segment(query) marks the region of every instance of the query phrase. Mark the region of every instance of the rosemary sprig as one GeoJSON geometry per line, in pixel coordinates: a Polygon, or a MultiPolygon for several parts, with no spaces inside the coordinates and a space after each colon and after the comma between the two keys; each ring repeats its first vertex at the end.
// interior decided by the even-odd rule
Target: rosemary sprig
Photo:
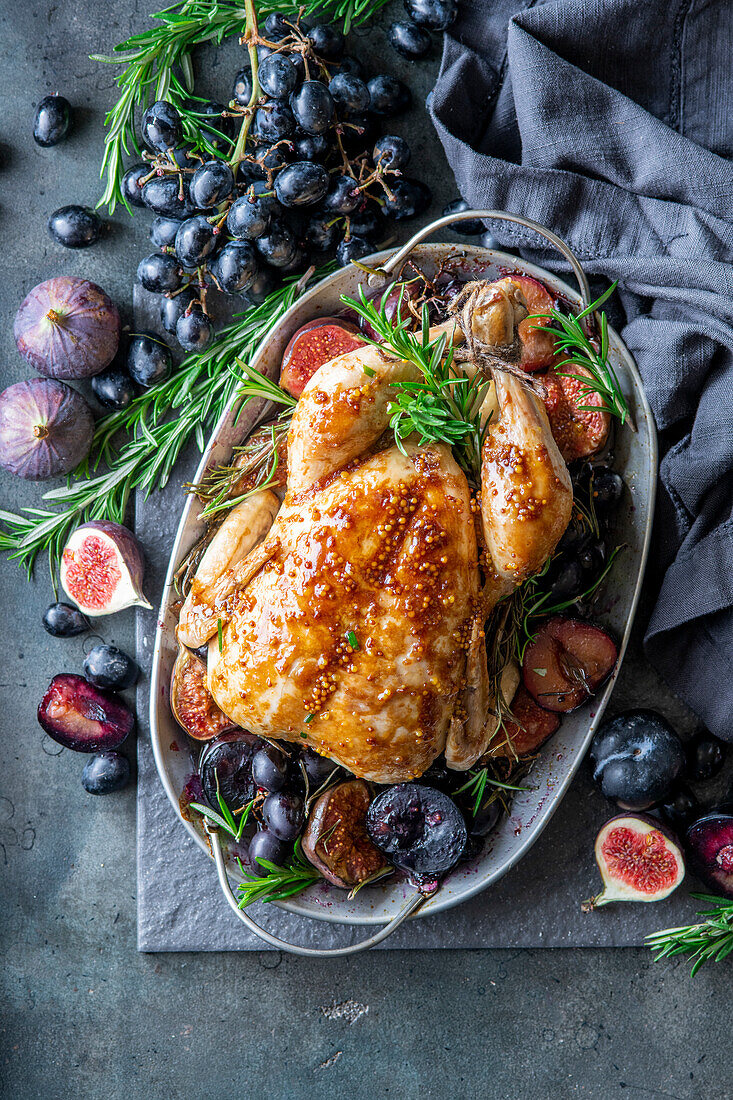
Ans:
{"type": "Polygon", "coordinates": [[[250,307],[221,332],[203,352],[188,354],[170,379],[138,396],[127,409],[103,417],[97,424],[91,458],[75,472],[78,481],[46,493],[43,499],[61,507],[60,511],[26,507],[20,515],[0,510],[0,549],[19,561],[30,575],[39,552],[48,554],[52,578],[56,576],[62,550],[71,531],[85,520],[105,518],[122,524],[132,491],[139,490],[147,496],[166,485],[182,449],[193,437],[202,451],[205,439],[240,385],[244,402],[260,396],[271,400],[277,387],[246,364],[279,319],[313,279],[319,279],[333,269],[333,263],[316,270],[310,269],[303,277],[292,277],[257,306],[250,307]],[[122,449],[116,447],[120,431],[129,436],[122,449]],[[91,476],[101,464],[107,464],[107,471],[91,476]],[[241,373],[230,369],[235,360],[240,364],[241,373]]]}
{"type": "Polygon", "coordinates": [[[692,963],[691,973],[693,977],[706,961],[720,961],[733,952],[733,901],[710,895],[693,893],[692,897],[710,904],[714,908],[698,911],[698,915],[704,918],[700,923],[661,930],[646,937],[646,944],[654,953],[655,961],[686,954],[692,963]]]}
{"type": "Polygon", "coordinates": [[[431,340],[427,303],[423,305],[418,332],[411,331],[413,318],[389,318],[386,311],[387,301],[396,284],[389,285],[379,301],[367,299],[363,287],[359,286],[359,300],[343,296],[342,301],[368,322],[381,339],[368,341],[379,347],[388,347],[401,359],[417,366],[423,381],[395,383],[395,398],[389,405],[390,423],[397,446],[404,452],[404,441],[413,433],[419,434],[420,442],[442,442],[452,447],[457,461],[475,482],[479,480],[484,429],[480,422],[480,409],[491,382],[478,374],[472,379],[454,370],[453,350],[448,344],[448,334],[444,333],[431,340]]]}
{"type": "Polygon", "coordinates": [[[239,841],[251,814],[254,803],[254,798],[248,802],[241,808],[233,812],[229,808],[220,791],[218,773],[217,776],[217,798],[221,811],[221,815],[210,807],[196,802],[189,803],[189,807],[216,824],[231,836],[234,840],[239,841]],[[238,824],[235,818],[235,814],[240,815],[238,824]]]}
{"type": "MultiPolygon", "coordinates": [[[[561,376],[576,380],[583,386],[586,394],[594,393],[599,395],[604,409],[610,414],[618,418],[622,424],[629,422],[632,427],[629,408],[613,366],[608,357],[609,350],[608,325],[605,312],[599,312],[599,339],[595,342],[590,339],[581,323],[585,318],[595,313],[616,289],[616,281],[598,299],[576,315],[568,315],[554,308],[548,314],[531,315],[530,320],[551,320],[552,324],[535,326],[554,337],[556,353],[564,356],[561,362],[554,365],[553,369],[561,376]],[[573,373],[562,369],[569,367],[583,367],[589,374],[573,373]]],[[[580,411],[598,411],[598,405],[578,405],[580,411]]]]}
{"type": "MultiPolygon", "coordinates": [[[[122,67],[115,81],[121,94],[105,118],[107,132],[100,176],[107,181],[99,205],[107,205],[111,214],[119,202],[130,208],[122,194],[120,184],[125,170],[124,155],[140,151],[135,125],[135,114],[157,99],[165,99],[174,104],[182,113],[187,140],[211,153],[210,142],[198,136],[195,113],[183,105],[193,89],[192,51],[205,42],[222,43],[226,38],[243,34],[252,20],[245,1],[238,3],[227,0],[179,0],[152,16],[156,23],[145,31],[131,37],[115,47],[111,55],[93,55],[93,60],[122,67]]],[[[307,18],[316,14],[328,21],[342,21],[346,33],[351,26],[365,24],[388,0],[307,0],[301,5],[295,0],[258,0],[256,7],[260,14],[277,11],[307,18]]]]}
{"type": "Polygon", "coordinates": [[[473,816],[476,816],[484,803],[484,797],[488,786],[491,797],[484,804],[487,805],[496,798],[501,796],[501,792],[506,791],[516,792],[529,790],[531,788],[510,784],[498,778],[491,763],[470,770],[467,774],[469,778],[463,785],[454,792],[457,795],[465,793],[473,800],[472,811],[473,816]]]}
{"type": "Polygon", "coordinates": [[[290,413],[287,409],[273,422],[256,431],[244,445],[233,449],[233,461],[228,464],[218,466],[207,472],[200,482],[186,486],[187,490],[197,496],[205,505],[199,518],[209,519],[240,504],[253,493],[262,489],[284,485],[284,465],[280,458],[280,448],[286,438],[290,421],[290,413]]]}
{"type": "Polygon", "coordinates": [[[238,886],[239,908],[243,909],[255,902],[270,902],[287,898],[301,892],[322,876],[305,858],[302,853],[301,839],[297,838],[293,855],[287,865],[282,867],[260,857],[255,861],[268,873],[262,877],[248,874],[238,858],[240,871],[245,881],[238,886]]]}

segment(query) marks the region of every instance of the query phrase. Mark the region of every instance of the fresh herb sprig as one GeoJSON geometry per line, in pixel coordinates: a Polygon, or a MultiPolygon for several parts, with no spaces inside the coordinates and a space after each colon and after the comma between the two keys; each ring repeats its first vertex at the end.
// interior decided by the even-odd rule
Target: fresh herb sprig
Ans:
{"type": "Polygon", "coordinates": [[[480,476],[481,450],[486,425],[481,425],[480,410],[491,383],[477,373],[472,380],[454,369],[453,350],[446,331],[431,340],[427,303],[423,305],[419,331],[412,331],[413,317],[387,316],[387,301],[396,284],[390,284],[379,301],[368,299],[361,285],[358,300],[343,295],[341,300],[367,322],[381,339],[368,341],[380,348],[388,348],[401,359],[418,367],[422,381],[395,383],[395,396],[389,407],[390,423],[397,446],[404,452],[404,442],[413,432],[418,434],[420,442],[439,442],[452,446],[457,461],[476,483],[480,476]]]}
{"type": "Polygon", "coordinates": [[[222,814],[217,813],[209,806],[195,802],[189,803],[189,808],[195,810],[204,817],[216,824],[231,836],[236,841],[240,840],[244,829],[248,822],[254,803],[254,799],[250,800],[240,809],[233,812],[228,806],[221,793],[217,774],[217,799],[222,814]],[[234,814],[239,818],[238,823],[234,814]]]}
{"type": "Polygon", "coordinates": [[[690,896],[711,905],[712,909],[698,910],[698,915],[704,918],[700,923],[662,930],[646,936],[646,944],[654,953],[655,961],[682,955],[687,955],[692,963],[691,973],[693,977],[706,961],[719,962],[733,952],[733,900],[726,900],[715,896],[695,893],[690,896]]]}
{"type": "MultiPolygon", "coordinates": [[[[179,0],[151,17],[156,24],[114,47],[111,55],[93,55],[93,60],[122,67],[115,81],[121,94],[105,118],[107,132],[100,176],[107,181],[99,205],[106,205],[111,214],[119,202],[130,208],[121,192],[125,155],[140,151],[135,125],[135,114],[157,99],[167,99],[182,113],[187,139],[211,152],[210,142],[197,133],[195,111],[183,105],[193,88],[192,52],[197,46],[209,42],[220,44],[229,37],[243,35],[252,21],[250,3],[222,0],[179,0]]],[[[351,26],[365,24],[388,0],[307,0],[301,5],[294,0],[257,0],[256,9],[262,15],[275,11],[305,18],[315,14],[329,21],[342,21],[346,34],[351,26]]]]}
{"type": "MultiPolygon", "coordinates": [[[[257,306],[250,307],[222,331],[203,352],[188,354],[170,379],[135,398],[127,409],[105,416],[97,423],[91,457],[74,474],[82,479],[44,494],[44,499],[62,510],[25,507],[20,515],[0,510],[0,550],[8,552],[30,575],[39,552],[48,554],[52,579],[56,577],[61,554],[71,531],[83,521],[104,518],[122,524],[132,492],[139,489],[147,496],[166,485],[182,449],[192,438],[203,451],[205,440],[239,386],[244,402],[260,397],[271,400],[279,387],[252,370],[247,363],[276,323],[312,280],[316,280],[333,270],[333,263],[316,270],[311,268],[303,277],[292,277],[257,306]],[[121,431],[127,436],[124,446],[117,449],[121,431]],[[94,474],[102,463],[108,467],[104,473],[94,474]]],[[[289,396],[279,391],[285,402],[289,396]]]]}
{"type": "Polygon", "coordinates": [[[257,857],[257,862],[268,874],[259,876],[249,874],[238,859],[240,871],[245,881],[236,888],[239,896],[238,907],[243,909],[256,902],[269,902],[286,899],[301,892],[322,877],[315,867],[306,860],[302,853],[301,838],[295,842],[293,855],[287,865],[279,866],[261,857],[257,857]]]}
{"type": "MultiPolygon", "coordinates": [[[[552,323],[535,326],[554,337],[556,353],[565,357],[552,368],[561,376],[576,380],[584,389],[585,394],[596,393],[601,399],[603,408],[610,414],[633,427],[627,401],[622,391],[618,377],[609,358],[608,324],[605,312],[598,312],[600,306],[609,298],[616,288],[618,282],[614,282],[601,296],[576,315],[563,313],[553,307],[548,314],[531,315],[529,320],[545,321],[548,317],[552,323]],[[599,340],[595,342],[588,336],[582,323],[587,317],[598,313],[599,340]],[[572,373],[563,368],[584,368],[587,374],[572,373]]],[[[577,405],[581,411],[598,412],[598,405],[577,405]]]]}
{"type": "Polygon", "coordinates": [[[491,763],[469,770],[467,782],[455,791],[455,795],[466,794],[472,801],[472,813],[475,818],[482,806],[487,806],[497,798],[502,798],[506,805],[506,800],[502,796],[502,792],[511,792],[528,791],[528,787],[511,784],[499,778],[493,765],[491,763]],[[490,796],[484,801],[488,787],[490,796]]]}

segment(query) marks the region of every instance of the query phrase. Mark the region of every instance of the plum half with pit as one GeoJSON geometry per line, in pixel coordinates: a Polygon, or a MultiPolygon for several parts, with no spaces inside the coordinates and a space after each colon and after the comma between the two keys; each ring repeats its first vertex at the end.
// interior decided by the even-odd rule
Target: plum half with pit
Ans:
{"type": "Polygon", "coordinates": [[[239,810],[254,798],[257,789],[252,776],[252,760],[262,743],[257,737],[242,730],[237,730],[222,735],[209,742],[202,751],[199,761],[198,770],[204,794],[214,809],[219,810],[219,794],[233,813],[239,810]]]}
{"type": "Polygon", "coordinates": [[[460,858],[466,845],[467,829],[463,815],[450,797],[435,788],[412,783],[403,783],[389,788],[378,795],[370,804],[366,819],[368,836],[394,866],[419,875],[438,875],[448,871],[460,858]]]}
{"type": "Polygon", "coordinates": [[[523,684],[536,702],[545,709],[562,713],[572,711],[589,699],[614,669],[618,653],[615,643],[608,633],[593,624],[578,619],[555,615],[541,624],[534,639],[526,649],[522,667],[523,684]]]}
{"type": "Polygon", "coordinates": [[[122,700],[113,694],[97,688],[81,676],[71,673],[62,673],[53,678],[38,708],[38,721],[46,733],[65,748],[80,752],[93,753],[115,749],[122,743],[132,730],[135,717],[122,700]]]}
{"type": "Polygon", "coordinates": [[[727,806],[713,811],[694,822],[687,831],[685,838],[685,845],[691,868],[700,880],[716,892],[728,898],[733,898],[733,813],[727,806]]]}
{"type": "Polygon", "coordinates": [[[673,728],[660,714],[649,710],[637,710],[623,713],[604,723],[596,732],[591,743],[590,756],[594,779],[604,795],[622,809],[637,811],[647,809],[665,800],[681,777],[685,763],[684,747],[673,728]]]}

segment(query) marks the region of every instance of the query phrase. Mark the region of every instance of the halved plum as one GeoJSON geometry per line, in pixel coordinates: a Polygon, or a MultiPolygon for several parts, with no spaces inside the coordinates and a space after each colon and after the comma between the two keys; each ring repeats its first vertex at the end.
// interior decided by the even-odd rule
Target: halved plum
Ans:
{"type": "Polygon", "coordinates": [[[526,648],[522,669],[524,685],[537,704],[548,710],[562,713],[572,711],[586,701],[613,671],[618,653],[615,642],[604,630],[587,622],[569,617],[555,616],[541,624],[533,642],[526,648]]]}
{"type": "Polygon", "coordinates": [[[728,898],[733,898],[733,813],[727,808],[713,811],[694,822],[686,833],[685,844],[692,871],[710,888],[728,898]]]}
{"type": "Polygon", "coordinates": [[[341,355],[351,351],[363,344],[358,328],[350,322],[336,317],[321,317],[307,323],[297,330],[286,347],[281,363],[280,386],[296,397],[300,397],[306,385],[322,365],[341,355]]]}
{"type": "Polygon", "coordinates": [[[207,741],[232,728],[236,725],[218,707],[208,689],[206,679],[207,670],[206,665],[194,652],[179,643],[179,653],[174,665],[171,681],[170,696],[171,709],[174,717],[187,734],[195,740],[207,741]]]}
{"type": "Polygon", "coordinates": [[[490,754],[494,757],[525,757],[533,754],[556,732],[560,724],[560,719],[557,714],[537,704],[524,686],[520,685],[511,704],[512,720],[508,721],[495,737],[496,747],[489,747],[490,754]]]}
{"type": "Polygon", "coordinates": [[[351,888],[371,878],[387,867],[388,863],[381,851],[372,842],[366,830],[366,816],[371,800],[369,787],[364,780],[358,779],[336,785],[322,794],[314,804],[302,840],[303,853],[328,881],[343,888],[351,888]]]}
{"type": "Polygon", "coordinates": [[[404,783],[390,787],[379,794],[372,802],[367,813],[367,831],[372,841],[394,866],[421,875],[437,875],[447,871],[459,860],[466,845],[467,831],[464,817],[452,799],[437,789],[415,783],[404,783]]]}
{"type": "MultiPolygon", "coordinates": [[[[610,416],[603,406],[603,400],[599,394],[588,390],[584,383],[551,370],[542,379],[545,389],[544,402],[553,436],[566,463],[597,453],[605,445],[610,427],[610,416]]],[[[591,377],[589,372],[581,366],[568,366],[567,371],[575,375],[591,377]]]]}
{"type": "Polygon", "coordinates": [[[261,740],[254,735],[238,729],[222,735],[209,742],[202,750],[199,760],[198,769],[204,794],[214,809],[219,810],[218,792],[232,812],[238,811],[256,796],[257,789],[252,773],[252,761],[256,753],[262,746],[261,740]]]}
{"type": "Polygon", "coordinates": [[[550,323],[550,312],[555,302],[554,297],[540,281],[530,276],[512,276],[512,281],[518,283],[522,290],[527,303],[529,314],[535,315],[535,319],[526,318],[518,325],[518,333],[522,346],[522,350],[519,365],[528,372],[532,372],[548,368],[555,362],[555,338],[542,330],[542,326],[550,323]]]}
{"type": "Polygon", "coordinates": [[[126,739],[134,725],[134,716],[124,702],[115,695],[95,687],[83,677],[72,673],[62,673],[53,678],[38,708],[38,721],[47,734],[64,747],[78,752],[93,753],[115,749],[126,739]]]}

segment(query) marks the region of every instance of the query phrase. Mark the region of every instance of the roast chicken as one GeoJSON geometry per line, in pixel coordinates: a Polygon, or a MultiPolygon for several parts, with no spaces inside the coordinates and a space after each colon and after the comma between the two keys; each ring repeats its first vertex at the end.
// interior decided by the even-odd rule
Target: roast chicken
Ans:
{"type": "MultiPolygon", "coordinates": [[[[484,753],[497,728],[496,703],[488,683],[484,624],[498,601],[543,565],[569,522],[573,500],[569,474],[552,436],[544,407],[515,369],[518,323],[528,314],[519,285],[506,278],[494,284],[473,284],[471,307],[441,326],[455,346],[470,352],[465,369],[493,377],[492,410],[482,454],[480,498],[472,498],[467,478],[446,445],[408,440],[401,451],[386,433],[395,383],[417,380],[419,368],[368,344],[324,364],[308,383],[295,408],[288,437],[287,484],[283,500],[267,489],[256,492],[229,514],[206,551],[181,613],[178,634],[182,644],[196,649],[208,642],[207,683],[215,702],[234,723],[260,736],[306,744],[364,778],[385,784],[419,777],[442,751],[450,767],[467,769],[484,753]]],[[[511,698],[518,678],[510,666],[502,679],[501,692],[511,698]]]]}

